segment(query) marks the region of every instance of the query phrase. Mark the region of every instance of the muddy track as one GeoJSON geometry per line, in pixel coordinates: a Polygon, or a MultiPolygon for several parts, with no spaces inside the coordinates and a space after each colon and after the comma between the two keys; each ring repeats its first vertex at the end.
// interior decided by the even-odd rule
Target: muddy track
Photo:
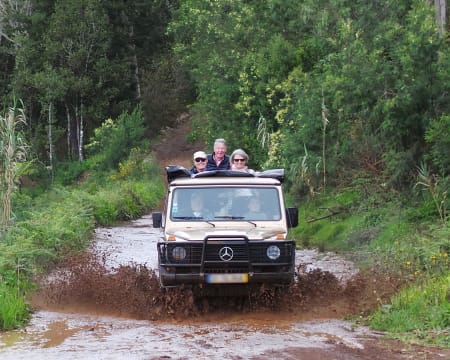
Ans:
{"type": "MultiPolygon", "coordinates": [[[[367,274],[357,270],[352,263],[333,254],[321,254],[314,250],[297,251],[297,264],[296,283],[284,292],[276,294],[265,290],[247,297],[206,299],[194,296],[189,289],[162,290],[159,285],[156,263],[156,243],[161,235],[159,229],[152,229],[150,214],[137,220],[115,227],[97,229],[91,250],[83,255],[67,259],[51,274],[41,281],[42,287],[30,301],[35,311],[27,328],[0,334],[0,360],[32,359],[37,360],[68,359],[256,359],[346,359],[450,359],[450,353],[443,350],[410,346],[391,340],[353,321],[342,320],[349,317],[356,319],[387,299],[399,286],[398,282],[374,271],[367,274]]],[[[175,162],[188,166],[191,154],[200,145],[183,142],[190,125],[181,121],[179,128],[167,130],[165,141],[154,147],[162,166],[175,162]]]]}
{"type": "Polygon", "coordinates": [[[48,277],[43,279],[41,292],[36,293],[32,303],[36,310],[30,323],[25,329],[0,334],[0,355],[2,360],[31,359],[39,360],[66,359],[210,359],[442,359],[450,354],[433,348],[408,347],[395,341],[384,339],[382,334],[372,332],[366,327],[342,319],[349,315],[357,316],[373,307],[379,299],[374,294],[387,296],[393,289],[393,281],[372,276],[368,278],[354,268],[353,264],[333,254],[321,254],[312,250],[297,251],[298,264],[297,281],[288,291],[278,294],[263,292],[242,298],[221,298],[213,299],[197,298],[187,289],[165,291],[160,289],[156,270],[156,245],[160,229],[152,229],[150,215],[118,227],[98,229],[90,253],[68,259],[48,277]]]}

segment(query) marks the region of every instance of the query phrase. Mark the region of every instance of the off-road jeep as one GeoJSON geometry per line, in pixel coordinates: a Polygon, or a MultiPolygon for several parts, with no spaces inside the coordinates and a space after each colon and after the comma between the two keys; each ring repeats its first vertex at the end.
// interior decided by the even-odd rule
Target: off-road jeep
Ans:
{"type": "Polygon", "coordinates": [[[294,208],[285,208],[282,187],[284,176],[284,169],[276,169],[253,174],[233,171],[208,171],[191,176],[186,169],[177,166],[166,167],[168,183],[164,212],[153,212],[153,227],[162,227],[163,238],[157,243],[159,266],[159,278],[162,287],[174,287],[182,285],[189,285],[205,288],[219,287],[226,288],[232,286],[246,287],[263,285],[284,286],[288,285],[293,281],[295,266],[295,242],[287,239],[288,228],[298,226],[298,210],[294,208]]]}

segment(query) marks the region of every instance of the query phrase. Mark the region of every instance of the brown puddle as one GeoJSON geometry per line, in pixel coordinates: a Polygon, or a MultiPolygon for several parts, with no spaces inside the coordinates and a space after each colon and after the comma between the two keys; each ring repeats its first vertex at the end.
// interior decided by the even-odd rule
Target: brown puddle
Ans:
{"type": "Polygon", "coordinates": [[[48,329],[42,334],[44,342],[43,347],[45,348],[57,346],[63,343],[67,339],[79,332],[87,329],[86,327],[78,328],[69,328],[69,327],[66,321],[57,321],[49,324],[48,329]]]}

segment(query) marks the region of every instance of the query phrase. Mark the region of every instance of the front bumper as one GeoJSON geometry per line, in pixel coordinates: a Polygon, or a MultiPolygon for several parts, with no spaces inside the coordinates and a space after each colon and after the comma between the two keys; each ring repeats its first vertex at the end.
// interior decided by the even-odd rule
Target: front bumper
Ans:
{"type": "Polygon", "coordinates": [[[295,244],[292,240],[274,241],[250,240],[246,237],[224,236],[209,236],[202,241],[178,242],[158,242],[159,276],[162,287],[173,287],[183,285],[206,285],[217,286],[235,284],[241,285],[266,284],[285,286],[293,282],[295,269],[295,244]],[[279,248],[279,257],[274,260],[268,257],[267,250],[271,245],[279,248]],[[174,256],[174,248],[179,248],[175,252],[186,254],[183,258],[174,256]]]}

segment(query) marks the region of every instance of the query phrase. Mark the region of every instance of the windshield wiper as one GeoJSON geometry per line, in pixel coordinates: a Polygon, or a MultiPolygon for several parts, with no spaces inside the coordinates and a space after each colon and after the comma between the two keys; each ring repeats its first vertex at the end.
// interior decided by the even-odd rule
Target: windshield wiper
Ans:
{"type": "Polygon", "coordinates": [[[245,218],[242,216],[234,216],[228,215],[226,216],[216,216],[213,218],[218,219],[236,220],[240,220],[245,218]]]}
{"type": "Polygon", "coordinates": [[[178,220],[201,220],[215,227],[215,224],[210,221],[212,220],[206,219],[204,217],[186,216],[174,216],[173,219],[178,220]]]}

